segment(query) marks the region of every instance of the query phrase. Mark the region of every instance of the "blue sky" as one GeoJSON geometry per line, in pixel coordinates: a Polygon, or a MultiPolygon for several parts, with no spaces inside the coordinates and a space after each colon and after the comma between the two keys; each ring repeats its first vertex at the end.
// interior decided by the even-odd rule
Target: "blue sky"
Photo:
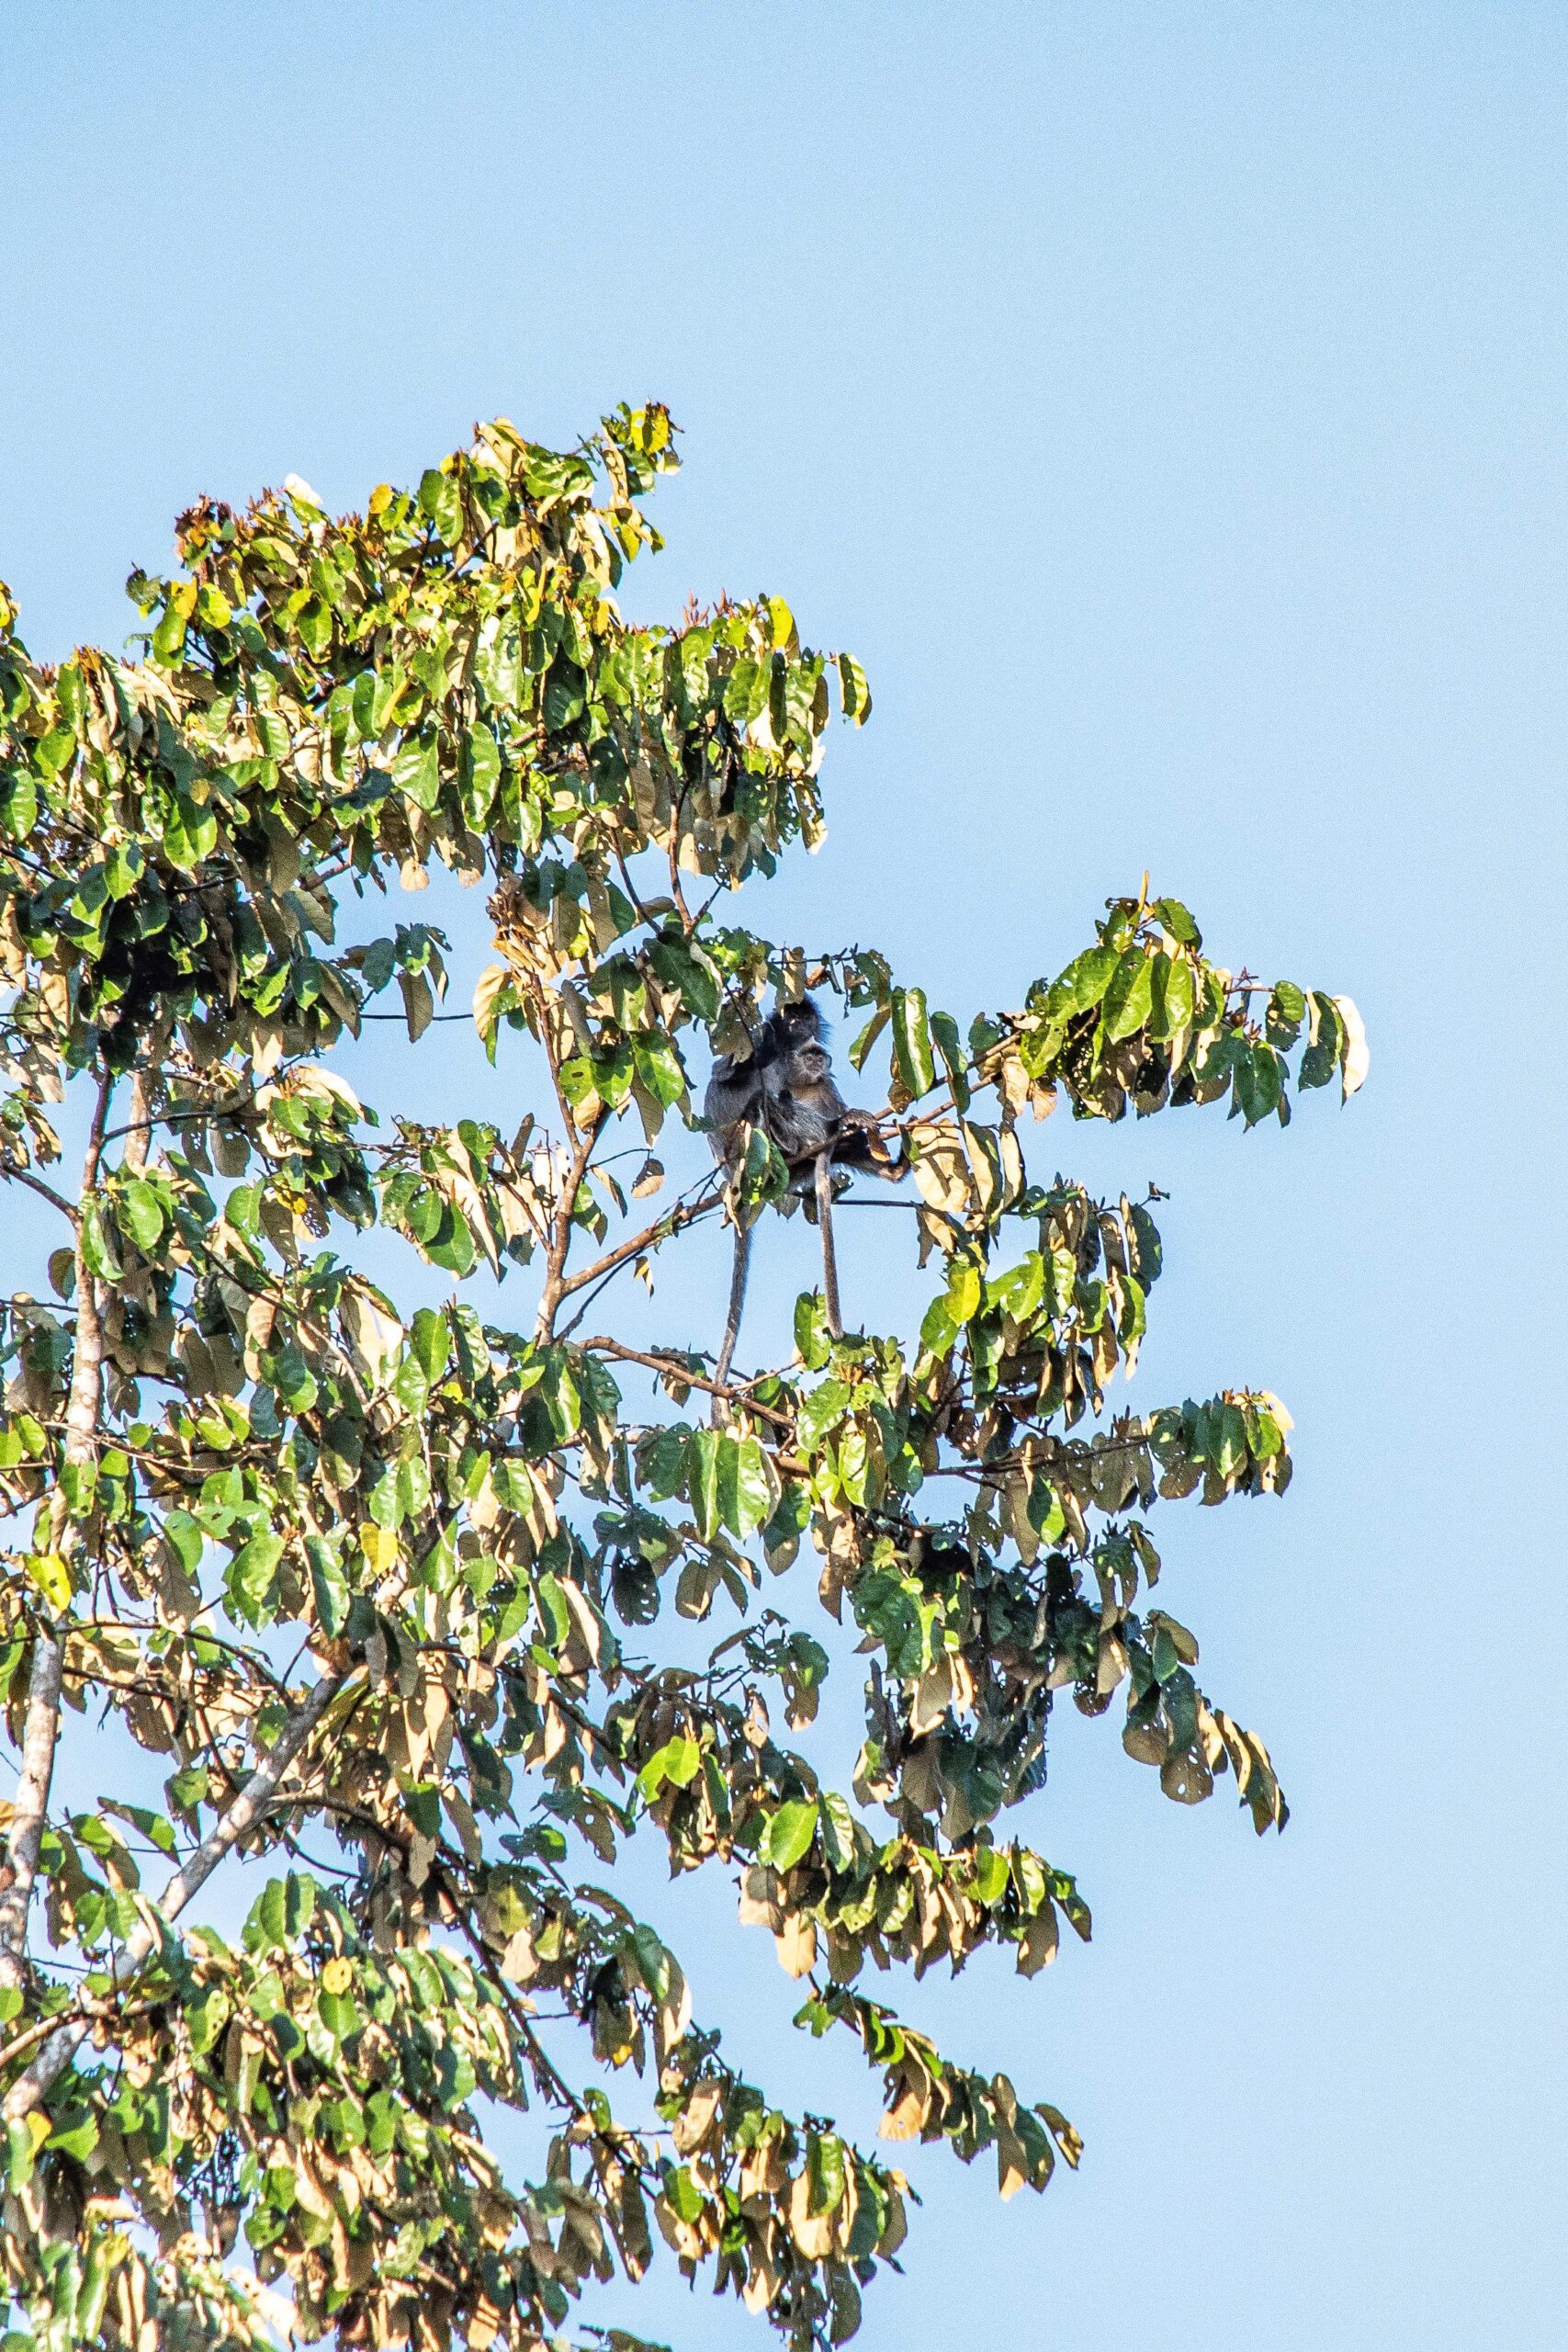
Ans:
{"type": "MultiPolygon", "coordinates": [[[[1042,1133],[1037,1152],[1100,1187],[1162,1185],[1167,1264],[1134,1397],[1147,1405],[1235,1381],[1277,1388],[1297,1416],[1297,1476],[1289,1498],[1167,1522],[1168,1605],[1202,1636],[1204,1684],[1269,1741],[1295,1812],[1283,1840],[1257,1844],[1227,1792],[1190,1813],[1165,1803],[1105,1724],[1064,1721],[1033,1832],[1094,1905],[1096,1939],[1027,1987],[994,1966],[897,1994],[906,2015],[1068,2109],[1089,2142],[1082,2174],[1000,2209],[987,2174],[919,2149],[908,2276],[867,2298],[866,2352],[975,2334],[1100,2352],[1137,2334],[1183,2352],[1390,2352],[1563,2343],[1562,1982],[1562,1105],[1568,19],[1552,5],[699,6],[90,6],[10,0],[0,56],[0,561],[39,654],[124,637],[127,570],[167,561],[171,517],[200,490],[234,499],[298,469],[337,507],[423,468],[489,413],[567,440],[620,398],[663,397],[685,429],[686,473],[659,499],[669,550],[628,582],[629,610],[672,616],[689,591],[786,594],[811,641],[852,647],[873,677],[873,725],[835,740],[827,774],[831,839],[757,908],[773,935],[875,943],[955,1012],[1007,1001],[1083,944],[1104,898],[1153,879],[1191,903],[1219,959],[1354,994],[1373,1046],[1366,1093],[1249,1138],[1211,1117],[1042,1133]]],[[[865,2088],[788,2030],[793,1991],[716,1886],[670,1900],[701,1997],[749,2065],[868,2129],[865,2088]]],[[[694,2347],[734,2342],[744,2324],[682,2289],[671,2262],[606,2314],[694,2347]]],[[[420,1106],[515,1116],[517,1091],[454,1029],[420,1106]]],[[[900,1220],[863,1218],[846,1238],[845,1283],[899,1311],[900,1220]]],[[[750,1314],[759,1348],[807,1274],[792,1226],[761,1269],[750,1314]]],[[[451,896],[457,989],[486,957],[481,906],[451,896]]],[[[707,1290],[664,1294],[665,1328],[719,1315],[719,1255],[707,1290]]],[[[390,1045],[355,1073],[404,1101],[390,1045]]],[[[38,1238],[8,1201],[17,1256],[38,1238]]]]}

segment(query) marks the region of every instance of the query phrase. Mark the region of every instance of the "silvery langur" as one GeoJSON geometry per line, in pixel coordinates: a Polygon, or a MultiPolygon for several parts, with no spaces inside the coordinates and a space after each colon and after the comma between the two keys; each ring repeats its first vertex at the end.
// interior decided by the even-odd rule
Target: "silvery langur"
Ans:
{"type": "MultiPolygon", "coordinates": [[[[831,1214],[833,1166],[856,1167],[897,1182],[906,1173],[902,1159],[888,1150],[872,1117],[847,1107],[833,1078],[820,1012],[809,998],[784,1004],[762,1023],[748,1057],[716,1056],[704,1104],[715,1155],[737,1175],[747,1126],[762,1130],[786,1164],[792,1191],[813,1191],[823,1250],[823,1287],[829,1331],[835,1340],[842,1336],[831,1214]]],[[[716,1388],[726,1387],[745,1299],[751,1237],[732,1188],[735,1226],[734,1263],[727,1324],[715,1371],[716,1388]]]]}

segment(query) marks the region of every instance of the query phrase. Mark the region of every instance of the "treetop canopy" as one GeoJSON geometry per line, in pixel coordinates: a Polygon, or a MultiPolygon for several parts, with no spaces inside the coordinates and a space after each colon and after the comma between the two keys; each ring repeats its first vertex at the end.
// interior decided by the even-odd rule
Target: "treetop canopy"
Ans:
{"type": "Polygon", "coordinates": [[[871,695],[853,657],[811,650],[780,597],[688,610],[677,626],[630,627],[615,599],[625,563],[660,542],[644,501],[677,458],[668,413],[650,404],[558,454],[497,420],[420,481],[336,521],[297,479],[240,513],[204,499],[179,519],[177,576],[131,575],[145,652],[34,663],[0,588],[0,1175],[40,1199],[59,1230],[41,1281],[2,1300],[0,1681],[20,1763],[0,1874],[0,2092],[9,2135],[5,2268],[17,2344],[218,2347],[330,2336],[344,2346],[537,2346],[568,2327],[584,2289],[643,2277],[658,2232],[685,2272],[738,2295],[798,2347],[843,2339],[908,2226],[904,2174],[822,2116],[794,2114],[731,2067],[678,1954],[615,1891],[626,1844],[653,1839],[676,1872],[719,1866],[802,1991],[802,2030],[850,2037],[885,2093],[883,2135],[993,2152],[1003,2196],[1078,2161],[1079,2135],[1046,2097],[965,2066],[867,1990],[867,1972],[1003,1958],[1032,1976],[1091,1923],[1076,1875],[1030,1845],[1056,1692],[1093,1716],[1122,1704],[1122,1747],[1183,1804],[1230,1774],[1259,1833],[1287,1817],[1268,1749],[1201,1687],[1197,1638],[1153,1600],[1165,1506],[1284,1491],[1292,1420],[1277,1396],[1247,1385],[1136,1413],[1123,1403],[1162,1260],[1156,1196],[1105,1200],[1025,1160],[1038,1122],[1221,1104],[1247,1130],[1367,1065],[1349,1000],[1213,964],[1189,909],[1144,887],[1111,901],[1082,951],[1010,1009],[943,1011],[873,947],[773,942],[732,920],[732,892],[824,838],[820,772],[834,715],[863,724],[871,695]],[[708,1355],[617,1337],[615,1281],[658,1275],[694,1224],[796,1207],[767,1137],[662,1201],[661,1130],[696,1125],[708,1058],[744,1050],[761,1010],[812,989],[855,1016],[850,1057],[911,1170],[910,1238],[927,1298],[918,1331],[829,1336],[819,1295],[800,1299],[789,1362],[719,1386],[708,1355]],[[419,1049],[446,994],[445,937],[433,923],[363,917],[436,867],[485,885],[496,947],[472,1006],[490,1056],[538,1081],[516,1131],[378,1115],[323,1057],[391,1003],[419,1049]],[[823,1684],[859,1644],[865,1732],[850,1789],[826,1785],[807,1751],[823,1684]],[[69,1810],[93,1764],[87,1710],[108,1710],[149,1758],[145,1787],[69,1810]],[[412,1311],[365,1270],[372,1227],[450,1278],[446,1303],[412,1311]],[[238,1937],[201,1921],[205,1887],[228,1856],[249,1857],[256,1899],[238,1937]],[[90,1107],[80,1173],[62,1185],[54,1113],[74,1085],[90,1107]],[[700,1668],[655,1631],[669,1609],[716,1634],[700,1668]],[[803,1544],[816,1560],[819,1608],[784,1609],[803,1544]]]}

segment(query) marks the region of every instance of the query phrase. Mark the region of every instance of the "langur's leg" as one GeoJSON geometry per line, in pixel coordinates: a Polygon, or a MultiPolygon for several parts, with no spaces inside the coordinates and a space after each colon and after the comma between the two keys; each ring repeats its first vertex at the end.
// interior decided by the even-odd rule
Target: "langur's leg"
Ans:
{"type": "Polygon", "coordinates": [[[829,1154],[825,1151],[818,1154],[815,1166],[815,1195],[823,1253],[823,1285],[829,1334],[835,1340],[843,1337],[832,1227],[831,1163],[829,1154]]]}

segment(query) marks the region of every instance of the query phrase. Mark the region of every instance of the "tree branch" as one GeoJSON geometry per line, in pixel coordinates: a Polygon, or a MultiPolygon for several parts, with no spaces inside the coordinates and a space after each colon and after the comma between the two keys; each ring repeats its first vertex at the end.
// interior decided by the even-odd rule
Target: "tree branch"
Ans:
{"type": "Polygon", "coordinates": [[[124,1165],[134,1173],[140,1174],[146,1167],[153,1123],[151,1114],[147,1074],[139,1068],[131,1077],[130,1119],[124,1130],[125,1136],[124,1165]]]}
{"type": "Polygon", "coordinates": [[[602,1108],[576,1145],[563,1188],[561,1203],[554,1220],[547,1263],[547,1275],[539,1304],[535,1336],[537,1341],[550,1337],[555,1315],[568,1286],[564,1279],[564,1267],[570,1246],[575,1204],[593,1148],[608,1115],[602,1108]]]}
{"type": "Polygon", "coordinates": [[[66,1199],[47,1183],[28,1170],[15,1167],[4,1167],[0,1171],[6,1181],[19,1182],[37,1193],[62,1214],[74,1225],[77,1221],[77,1212],[66,1199]]]}
{"type": "Polygon", "coordinates": [[[581,1342],[584,1352],[595,1352],[648,1368],[665,1377],[676,1379],[681,1385],[718,1396],[741,1400],[747,1411],[785,1429],[793,1426],[793,1416],[754,1401],[748,1393],[756,1381],[737,1384],[720,1383],[690,1370],[682,1357],[675,1354],[645,1353],[632,1349],[602,1334],[581,1342]]]}
{"type": "MultiPolygon", "coordinates": [[[[711,1198],[692,1203],[678,1202],[657,1221],[575,1274],[561,1279],[556,1304],[657,1245],[720,1204],[722,1195],[716,1193],[711,1198]]],[[[704,1184],[713,1180],[704,1178],[704,1184]]]]}
{"type": "MultiPolygon", "coordinates": [[[[64,1655],[64,1634],[40,1619],[35,1632],[28,1704],[21,1741],[21,1767],[6,1847],[7,1882],[0,1901],[0,1985],[19,1990],[27,1976],[26,1951],[31,1895],[37,1873],[59,1735],[64,1655]]],[[[82,1464],[94,1458],[100,1407],[104,1336],[97,1285],[85,1257],[85,1222],[76,1218],[76,1334],[62,1451],[63,1465],[82,1464]]],[[[83,1167],[82,1195],[85,1200],[96,1183],[115,1076],[107,1072],[101,1080],[83,1167]]],[[[48,1549],[60,1551],[70,1510],[62,1480],[52,1499],[48,1522],[48,1549]]]]}
{"type": "MultiPolygon", "coordinates": [[[[167,1882],[154,1906],[118,1954],[112,1972],[112,1990],[118,1993],[136,1976],[161,1940],[161,1929],[172,1922],[232,1847],[256,1825],[274,1797],[281,1779],[339,1693],[361,1668],[356,1665],[314,1684],[269,1752],[205,1840],[167,1882]]],[[[79,2006],[77,2014],[62,2021],[33,2062],[7,2092],[1,2111],[8,2122],[27,2114],[46,2098],[89,2030],[95,2011],[79,2006]]]]}

